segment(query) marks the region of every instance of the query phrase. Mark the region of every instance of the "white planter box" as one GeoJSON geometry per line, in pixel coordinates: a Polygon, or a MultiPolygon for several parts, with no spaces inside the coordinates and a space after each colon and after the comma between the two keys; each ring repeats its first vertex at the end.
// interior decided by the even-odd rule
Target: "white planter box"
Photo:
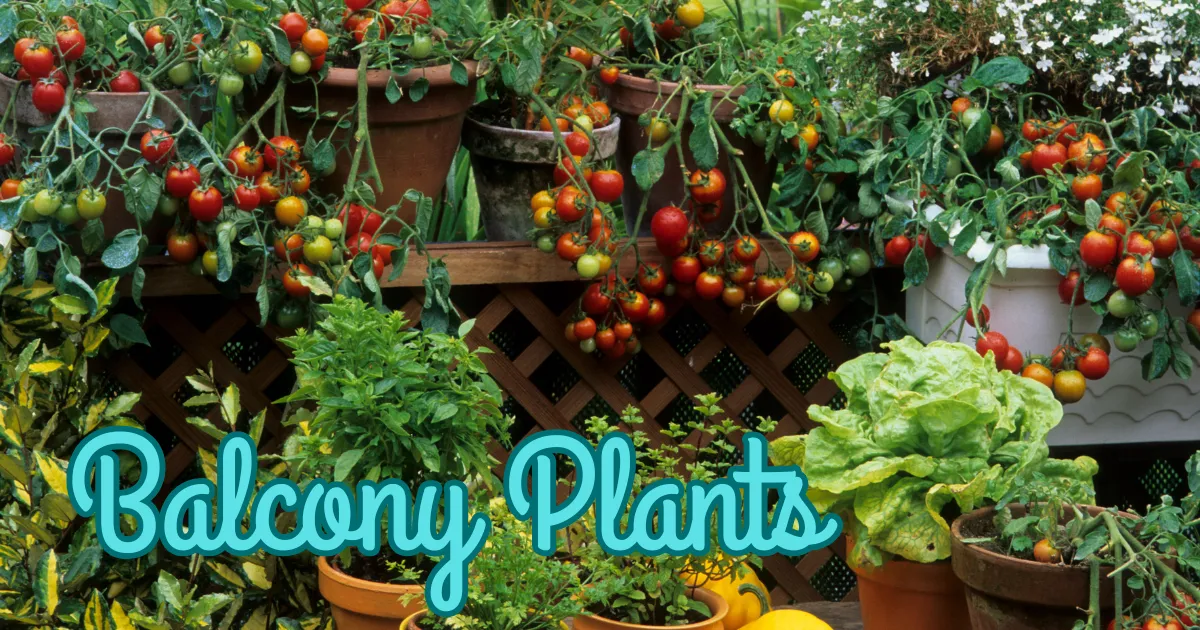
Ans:
{"type": "MultiPolygon", "coordinates": [[[[1079,403],[1064,406],[1064,421],[1049,434],[1050,445],[1080,445],[1192,441],[1200,439],[1200,373],[1185,383],[1170,371],[1160,379],[1149,383],[1141,377],[1141,357],[1149,351],[1149,343],[1143,343],[1133,354],[1113,350],[1110,373],[1103,379],[1089,382],[1086,395],[1079,403]]],[[[1007,276],[994,275],[984,302],[991,311],[990,328],[1001,333],[1024,353],[1049,354],[1059,343],[1066,328],[1068,308],[1058,297],[1057,288],[1062,276],[1050,267],[1046,248],[1009,247],[1007,276]]],[[[925,341],[931,341],[965,304],[965,284],[977,261],[986,258],[988,246],[980,243],[964,257],[955,257],[947,251],[932,261],[927,283],[907,291],[906,323],[925,341]]],[[[1098,330],[1100,319],[1089,307],[1075,307],[1074,331],[1077,335],[1098,330]]],[[[975,330],[965,325],[961,341],[974,345],[975,330]]],[[[957,324],[942,338],[955,341],[959,329],[957,324]]],[[[1185,308],[1171,309],[1178,316],[1190,312],[1185,308]]],[[[1190,349],[1193,357],[1200,360],[1200,352],[1190,349]]]]}

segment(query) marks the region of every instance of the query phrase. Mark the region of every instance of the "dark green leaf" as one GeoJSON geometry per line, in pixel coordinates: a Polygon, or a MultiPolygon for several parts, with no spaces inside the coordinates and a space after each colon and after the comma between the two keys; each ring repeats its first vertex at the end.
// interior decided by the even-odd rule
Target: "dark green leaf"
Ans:
{"type": "Polygon", "coordinates": [[[1085,223],[1089,230],[1096,230],[1103,213],[1101,208],[1097,202],[1092,199],[1088,199],[1085,204],[1085,223]]]}
{"type": "Polygon", "coordinates": [[[1104,299],[1108,294],[1112,287],[1112,282],[1108,275],[1101,273],[1094,273],[1089,276],[1085,282],[1083,291],[1085,299],[1091,302],[1098,302],[1104,299]]]}
{"type": "MultiPolygon", "coordinates": [[[[394,104],[401,100],[403,96],[403,92],[396,81],[394,75],[389,77],[385,89],[385,95],[389,102],[389,103],[394,104]]],[[[414,98],[415,101],[420,99],[414,98]]]]}
{"type": "Polygon", "coordinates": [[[688,146],[698,167],[703,170],[709,170],[716,167],[719,157],[719,153],[716,124],[711,115],[712,99],[705,98],[699,100],[691,107],[690,120],[693,126],[689,136],[688,146]]]}
{"type": "Polygon", "coordinates": [[[101,260],[105,266],[111,269],[123,269],[130,266],[139,258],[139,244],[141,236],[136,229],[126,229],[117,235],[102,254],[101,260]]]}
{"type": "Polygon", "coordinates": [[[986,144],[990,136],[992,123],[990,116],[985,110],[965,132],[963,142],[963,150],[969,155],[973,155],[979,152],[986,144]]]}
{"type": "Polygon", "coordinates": [[[664,159],[660,151],[649,148],[645,148],[634,155],[631,169],[639,188],[647,192],[662,176],[664,172],[664,159]]]}
{"type": "Polygon", "coordinates": [[[1001,84],[1022,85],[1026,83],[1032,75],[1032,70],[1015,57],[1005,56],[993,59],[980,67],[970,76],[981,85],[987,87],[994,87],[1001,84]]]}
{"type": "Polygon", "coordinates": [[[1154,340],[1151,353],[1144,356],[1142,360],[1142,375],[1145,380],[1155,380],[1163,376],[1168,368],[1172,357],[1172,352],[1168,343],[1165,338],[1159,337],[1154,340]]]}
{"type": "Polygon", "coordinates": [[[457,59],[452,59],[451,64],[451,77],[454,82],[461,86],[467,86],[469,83],[469,77],[468,72],[464,64],[457,59]]]}
{"type": "Polygon", "coordinates": [[[143,308],[141,301],[142,294],[145,282],[146,274],[143,268],[137,267],[134,272],[131,285],[131,297],[138,309],[143,308]]]}
{"type": "Polygon", "coordinates": [[[1173,267],[1180,303],[1184,305],[1193,305],[1200,296],[1200,273],[1189,255],[1188,250],[1179,247],[1170,259],[1173,267]]]}
{"type": "Polygon", "coordinates": [[[929,270],[928,263],[923,247],[914,247],[910,252],[905,261],[904,266],[905,277],[903,287],[905,289],[923,284],[927,278],[929,270]]]}
{"type": "Polygon", "coordinates": [[[275,54],[277,61],[284,65],[288,65],[292,52],[291,46],[285,33],[275,24],[268,24],[267,30],[271,43],[271,47],[275,54]]]}
{"type": "Polygon", "coordinates": [[[139,343],[148,346],[150,345],[140,323],[132,317],[123,313],[114,314],[110,321],[109,326],[113,333],[123,340],[130,343],[139,343]]]}
{"type": "Polygon", "coordinates": [[[827,244],[829,239],[829,229],[823,212],[813,211],[808,214],[804,220],[804,225],[807,230],[813,233],[822,245],[827,244]]]}

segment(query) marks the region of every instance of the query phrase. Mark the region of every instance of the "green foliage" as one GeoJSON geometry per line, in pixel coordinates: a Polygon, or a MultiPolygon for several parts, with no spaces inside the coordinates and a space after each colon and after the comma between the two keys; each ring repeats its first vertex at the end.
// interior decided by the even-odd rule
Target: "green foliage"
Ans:
{"type": "Polygon", "coordinates": [[[1075,480],[1088,488],[1097,464],[1086,456],[1070,462],[1048,459],[1047,434],[1061,420],[1062,409],[1045,386],[996,369],[994,359],[982,357],[966,345],[935,342],[926,347],[911,337],[883,345],[889,353],[867,354],[847,362],[829,376],[848,397],[845,409],[810,406],[810,418],[822,425],[803,436],[783,437],[772,443],[772,461],[779,465],[800,465],[810,481],[809,497],[818,511],[838,513],[856,542],[848,557],[853,565],[880,565],[890,553],[916,562],[932,562],[950,556],[950,534],[943,512],[952,501],[962,513],[1003,497],[1018,480],[1038,473],[1075,480]]]}
{"type": "MultiPolygon", "coordinates": [[[[731,558],[715,552],[707,557],[633,554],[625,557],[608,556],[595,542],[594,512],[566,531],[566,551],[577,557],[583,570],[595,582],[583,591],[582,598],[592,614],[627,623],[647,625],[675,625],[707,618],[712,614],[705,605],[690,598],[684,575],[729,576],[747,562],[749,558],[731,558]]],[[[620,418],[621,424],[632,429],[632,439],[639,452],[638,473],[633,482],[632,496],[636,496],[647,485],[657,479],[672,478],[682,481],[709,481],[724,476],[735,461],[738,452],[732,438],[746,430],[729,418],[713,420],[722,413],[719,395],[696,396],[698,419],[683,424],[671,423],[662,431],[662,439],[654,441],[639,428],[643,422],[634,407],[627,408],[620,418]]],[[[604,418],[588,419],[587,431],[596,444],[605,434],[622,429],[604,418]]],[[[769,433],[775,426],[775,422],[760,418],[758,430],[769,433]]],[[[718,549],[713,522],[713,549],[718,549]]],[[[621,526],[628,525],[627,509],[621,526]]]]}
{"type": "Polygon", "coordinates": [[[450,618],[442,619],[430,616],[421,620],[422,628],[453,630],[559,630],[560,621],[585,613],[584,605],[577,596],[586,588],[597,587],[590,575],[586,580],[579,566],[558,558],[547,558],[532,551],[529,522],[516,520],[508,511],[504,498],[491,499],[488,509],[493,525],[488,543],[472,563],[466,604],[462,612],[450,618]]]}
{"type": "Polygon", "coordinates": [[[298,380],[297,390],[279,402],[314,403],[316,412],[300,410],[288,420],[302,429],[290,438],[289,461],[310,475],[353,484],[360,480],[403,479],[414,489],[426,480],[489,478],[495,461],[486,448],[492,439],[506,440],[508,420],[500,411],[501,394],[479,357],[460,337],[411,329],[401,312],[385,314],[360,301],[339,296],[323,308],[326,315],[313,331],[302,330],[282,342],[292,349],[298,380]]]}

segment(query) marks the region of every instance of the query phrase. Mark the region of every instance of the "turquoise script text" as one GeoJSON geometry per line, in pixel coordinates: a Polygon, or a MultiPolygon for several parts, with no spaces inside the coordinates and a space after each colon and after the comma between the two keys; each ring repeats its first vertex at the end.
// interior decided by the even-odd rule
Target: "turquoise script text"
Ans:
{"type": "Polygon", "coordinates": [[[388,545],[404,557],[420,554],[441,558],[429,576],[424,593],[430,610],[443,617],[457,614],[465,604],[469,564],[483,547],[492,524],[485,514],[469,514],[468,488],[462,482],[423,483],[414,497],[403,481],[361,482],[355,487],[316,479],[302,490],[287,478],[266,483],[253,498],[257,466],[255,442],[245,433],[231,433],[221,441],[217,455],[217,485],[205,479],[188,480],[173,490],[158,510],[152,502],[165,479],[165,457],[157,442],[143,430],[115,426],[91,434],[78,445],[68,465],[68,495],[75,510],[85,517],[94,515],[99,543],[108,554],[125,559],[143,556],[160,543],[174,555],[249,555],[260,549],[281,557],[306,551],[326,557],[354,545],[366,556],[379,553],[382,517],[388,513],[388,545]],[[118,451],[131,452],[142,466],[138,481],[129,488],[121,488],[118,451]],[[279,510],[297,512],[296,528],[284,534],[274,527],[279,510]],[[134,520],[133,534],[125,535],[119,525],[123,514],[134,520]],[[248,513],[248,527],[241,525],[248,513]]]}
{"type": "Polygon", "coordinates": [[[510,511],[520,519],[531,519],[533,549],[541,555],[551,556],[557,548],[557,531],[566,528],[594,507],[598,543],[610,555],[705,555],[711,551],[712,523],[716,517],[718,545],[729,555],[800,555],[832,543],[843,529],[840,519],[834,515],[819,516],[806,495],[807,479],[797,466],[781,467],[767,465],[767,440],[759,433],[747,433],[744,440],[744,463],[731,468],[726,478],[708,482],[661,479],[649,483],[629,505],[637,469],[635,444],[627,434],[616,432],[606,435],[595,448],[580,436],[567,430],[544,431],[522,442],[511,454],[505,469],[504,489],[510,511]],[[576,471],[576,482],[566,499],[557,501],[556,455],[570,458],[576,471]],[[779,492],[773,515],[768,519],[770,491],[779,492]]]}

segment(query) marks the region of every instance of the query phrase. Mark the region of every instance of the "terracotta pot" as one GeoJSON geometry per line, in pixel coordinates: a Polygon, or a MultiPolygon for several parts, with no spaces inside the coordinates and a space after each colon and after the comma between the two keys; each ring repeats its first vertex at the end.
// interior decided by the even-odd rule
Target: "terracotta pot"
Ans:
{"type": "MultiPolygon", "coordinates": [[[[534,227],[528,200],[537,192],[553,187],[553,174],[559,150],[552,131],[518,130],[486,124],[467,118],[462,135],[463,145],[469,150],[487,236],[490,241],[507,241],[526,240],[534,227]]],[[[594,144],[590,156],[599,159],[611,158],[617,150],[621,118],[614,116],[612,124],[593,130],[594,144]]],[[[636,185],[627,179],[626,187],[636,185]]]]}
{"type": "Polygon", "coordinates": [[[926,564],[900,560],[890,560],[879,568],[866,569],[857,567],[853,568],[858,577],[858,586],[864,630],[909,630],[915,628],[926,630],[962,630],[969,622],[963,584],[954,574],[949,560],[926,564]]]}
{"type": "MultiPolygon", "coordinates": [[[[670,630],[725,630],[723,621],[729,610],[727,602],[709,590],[702,588],[694,588],[692,592],[692,598],[708,606],[713,614],[710,619],[696,623],[677,626],[670,626],[670,630]]],[[[653,626],[624,623],[596,616],[582,616],[574,618],[572,626],[575,630],[659,630],[665,626],[653,626]]]]}
{"type": "Polygon", "coordinates": [[[404,620],[424,609],[423,586],[379,583],[351,577],[329,562],[327,558],[318,558],[319,579],[318,586],[322,595],[331,605],[334,622],[339,629],[350,630],[396,630],[404,620]],[[415,595],[406,605],[401,599],[404,595],[415,595]]]}
{"type": "MultiPolygon", "coordinates": [[[[141,135],[150,128],[139,115],[150,96],[149,92],[115,93],[94,91],[85,93],[83,97],[98,110],[86,115],[90,133],[105,129],[111,130],[101,135],[102,143],[106,150],[120,147],[127,130],[133,129],[129,145],[136,150],[141,135]]],[[[54,119],[37,110],[32,103],[32,85],[28,82],[20,82],[0,74],[0,103],[8,103],[14,90],[18,92],[11,119],[16,123],[18,135],[27,143],[30,139],[27,129],[50,124],[54,119]]],[[[102,219],[107,237],[111,238],[123,230],[138,227],[135,217],[125,210],[124,197],[119,188],[111,188],[107,196],[108,206],[102,219]]],[[[152,243],[161,243],[174,220],[156,213],[144,230],[152,243]]],[[[176,124],[178,117],[175,110],[161,99],[156,101],[150,115],[159,118],[170,129],[176,124]]],[[[190,109],[178,90],[163,91],[162,95],[188,111],[198,126],[203,124],[198,108],[190,109]]],[[[127,168],[137,160],[137,154],[131,151],[123,154],[117,162],[127,168]]],[[[107,166],[102,161],[101,174],[105,173],[107,166]]]]}
{"type": "MultiPolygon", "coordinates": [[[[641,114],[658,109],[677,87],[677,83],[659,81],[622,74],[610,89],[609,106],[632,122],[622,126],[616,162],[626,182],[622,201],[628,230],[632,231],[643,196],[632,174],[632,161],[635,155],[648,145],[648,137],[642,127],[635,123],[641,114]]],[[[743,152],[742,162],[760,199],[766,204],[776,169],[775,162],[766,158],[765,150],[737,134],[727,123],[733,120],[736,108],[734,102],[721,102],[714,107],[714,117],[731,143],[743,152]]],[[[649,217],[660,207],[679,204],[683,199],[684,183],[675,150],[664,153],[664,174],[649,192],[649,204],[640,229],[641,235],[649,235],[649,217]]],[[[731,223],[734,206],[734,188],[729,184],[724,199],[724,211],[721,218],[708,226],[713,230],[724,230],[731,223]]],[[[740,96],[746,88],[721,85],[698,85],[698,89],[711,94],[715,100],[727,95],[740,96]]],[[[682,132],[686,165],[689,170],[697,168],[687,149],[692,125],[685,122],[682,132]]],[[[679,121],[681,100],[677,95],[667,103],[664,114],[675,121],[679,121]]],[[[731,168],[726,151],[721,147],[718,166],[732,185],[731,168]]]]}
{"type": "MultiPolygon", "coordinates": [[[[990,506],[961,516],[952,523],[952,559],[954,572],[965,582],[972,627],[977,630],[1070,630],[1078,620],[1086,619],[1085,609],[1089,606],[1089,571],[1086,566],[1040,563],[996,553],[980,546],[962,543],[962,539],[975,537],[974,532],[988,529],[996,511],[990,506]],[[980,521],[987,521],[987,526],[979,526],[980,521]]],[[[1100,600],[1106,608],[1105,619],[1111,618],[1114,592],[1114,582],[1102,574],[1100,600]]],[[[1025,514],[1025,505],[1011,505],[1013,516],[1019,518],[1025,514]]],[[[1093,516],[1102,512],[1102,508],[1087,506],[1086,510],[1093,516]]],[[[1132,602],[1136,595],[1127,590],[1123,601],[1132,602]]]]}
{"type": "MultiPolygon", "coordinates": [[[[377,193],[376,207],[383,209],[399,203],[407,189],[415,189],[435,199],[441,192],[458,147],[466,112],[475,100],[476,63],[465,61],[469,79],[467,86],[460,86],[452,80],[450,64],[416,69],[394,79],[405,94],[395,105],[386,98],[386,86],[392,73],[386,70],[371,70],[367,72],[368,121],[372,146],[383,189],[377,193]],[[413,102],[406,91],[421,77],[429,82],[428,91],[420,101],[413,102]]],[[[353,129],[335,129],[333,121],[302,118],[290,108],[319,106],[322,112],[350,112],[357,105],[357,68],[333,68],[315,90],[310,83],[290,83],[286,90],[287,120],[290,136],[303,140],[312,129],[315,138],[328,137],[332,131],[336,143],[351,140],[353,129]]],[[[323,194],[341,195],[349,174],[351,155],[338,155],[336,170],[332,175],[318,178],[315,184],[323,194]]],[[[409,202],[399,216],[406,221],[414,221],[415,209],[409,202]]],[[[262,128],[270,130],[272,123],[267,121],[262,128]]],[[[261,90],[257,98],[266,99],[261,90]]]]}

